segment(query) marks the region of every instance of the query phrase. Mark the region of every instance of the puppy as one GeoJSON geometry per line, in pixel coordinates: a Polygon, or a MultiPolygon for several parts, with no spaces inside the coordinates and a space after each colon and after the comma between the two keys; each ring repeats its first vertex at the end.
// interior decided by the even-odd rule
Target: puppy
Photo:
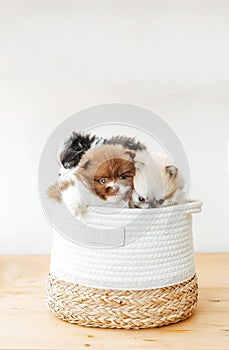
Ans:
{"type": "Polygon", "coordinates": [[[95,149],[92,149],[85,153],[80,162],[76,175],[77,177],[88,189],[102,200],[109,203],[118,204],[123,201],[126,202],[131,198],[133,187],[133,180],[135,173],[135,167],[134,162],[135,152],[130,150],[126,150],[120,145],[112,146],[114,145],[103,145],[95,149]]]}
{"type": "Polygon", "coordinates": [[[47,191],[48,198],[58,202],[62,202],[62,193],[68,185],[70,183],[75,184],[75,173],[79,163],[83,155],[88,149],[96,147],[103,143],[103,139],[98,138],[94,135],[77,132],[73,131],[70,136],[60,143],[57,150],[57,159],[59,166],[59,174],[58,181],[54,184],[49,187],[47,191]]]}
{"type": "Polygon", "coordinates": [[[182,175],[175,165],[173,165],[169,158],[162,156],[151,156],[148,152],[142,151],[144,152],[137,152],[135,157],[136,167],[136,174],[134,178],[134,190],[129,204],[130,208],[153,208],[162,207],[185,202],[185,193],[183,192],[184,182],[182,175]]]}
{"type": "Polygon", "coordinates": [[[76,168],[69,169],[65,176],[60,176],[58,183],[49,188],[48,194],[52,199],[64,202],[69,210],[75,217],[80,218],[86,213],[87,205],[103,205],[107,203],[110,206],[123,207],[127,207],[133,191],[133,180],[135,173],[135,167],[134,162],[135,152],[130,150],[126,150],[120,145],[115,146],[111,145],[102,145],[98,147],[89,149],[82,157],[76,168]]]}
{"type": "Polygon", "coordinates": [[[60,167],[59,176],[63,176],[65,173],[69,174],[69,171],[65,170],[76,168],[85,152],[91,148],[97,147],[103,144],[112,145],[121,145],[123,148],[131,150],[138,151],[146,150],[145,145],[136,140],[134,137],[121,136],[121,135],[110,137],[112,138],[105,139],[101,137],[97,137],[94,135],[77,132],[73,132],[70,136],[59,145],[57,155],[58,160],[60,167]]]}

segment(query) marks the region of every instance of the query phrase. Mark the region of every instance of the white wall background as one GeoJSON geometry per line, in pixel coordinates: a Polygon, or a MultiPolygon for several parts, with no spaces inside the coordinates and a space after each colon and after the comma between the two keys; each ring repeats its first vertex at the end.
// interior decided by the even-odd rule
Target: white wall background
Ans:
{"type": "Polygon", "coordinates": [[[192,180],[192,197],[204,200],[203,214],[194,217],[194,241],[196,250],[201,252],[218,251],[229,251],[229,212],[228,208],[229,186],[228,151],[229,129],[229,2],[220,0],[167,1],[125,0],[99,1],[53,0],[6,0],[0,2],[0,99],[1,187],[0,254],[41,254],[50,252],[52,231],[41,209],[37,192],[37,171],[40,153],[46,140],[55,127],[67,117],[85,107],[101,103],[116,102],[133,103],[150,109],[162,117],[174,128],[184,145],[190,161],[192,180]]]}

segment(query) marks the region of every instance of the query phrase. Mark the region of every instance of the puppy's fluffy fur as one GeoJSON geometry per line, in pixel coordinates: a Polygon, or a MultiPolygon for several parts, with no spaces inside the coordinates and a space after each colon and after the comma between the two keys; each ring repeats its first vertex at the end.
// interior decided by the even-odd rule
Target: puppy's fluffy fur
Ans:
{"type": "Polygon", "coordinates": [[[94,135],[81,133],[79,132],[72,132],[72,134],[63,142],[59,145],[57,155],[58,160],[59,164],[65,168],[65,169],[69,169],[77,166],[83,155],[87,150],[94,147],[101,142],[103,142],[103,140],[98,138],[94,135]]]}
{"type": "Polygon", "coordinates": [[[87,205],[101,205],[105,202],[118,207],[128,206],[129,201],[131,197],[133,188],[133,180],[135,173],[135,169],[134,162],[135,152],[126,150],[120,145],[115,146],[111,145],[103,145],[89,150],[84,154],[77,167],[72,168],[59,177],[59,181],[48,189],[48,196],[55,200],[64,202],[72,214],[76,217],[80,217],[85,214],[87,205]]]}
{"type": "Polygon", "coordinates": [[[120,135],[111,137],[107,139],[99,138],[94,135],[77,132],[72,132],[72,134],[63,142],[59,145],[58,150],[58,160],[61,166],[63,166],[66,170],[77,166],[85,152],[90,149],[103,144],[112,145],[121,145],[123,148],[136,151],[141,151],[146,150],[146,146],[138,141],[133,137],[129,137],[120,135]]]}
{"type": "Polygon", "coordinates": [[[140,142],[135,139],[134,137],[130,137],[119,135],[118,136],[114,136],[108,139],[106,139],[104,140],[104,144],[116,145],[120,145],[124,147],[123,148],[135,151],[141,151],[146,150],[146,146],[140,142]]]}
{"type": "Polygon", "coordinates": [[[136,174],[134,178],[134,189],[130,203],[130,208],[152,208],[171,205],[181,203],[185,201],[185,195],[183,191],[184,181],[181,172],[173,164],[168,157],[162,156],[151,156],[148,152],[145,151],[141,152],[137,152],[135,159],[136,163],[136,174]]]}
{"type": "Polygon", "coordinates": [[[123,136],[115,136],[108,139],[98,138],[93,135],[73,132],[70,137],[61,144],[58,150],[58,159],[60,166],[60,171],[58,181],[48,189],[48,196],[56,201],[63,201],[74,216],[81,217],[86,211],[87,205],[96,205],[100,206],[108,203],[109,206],[123,207],[124,206],[132,208],[151,208],[170,205],[184,202],[186,198],[183,191],[184,181],[181,173],[172,163],[169,158],[162,156],[150,156],[146,149],[145,145],[136,140],[135,138],[123,136]]]}
{"type": "MultiPolygon", "coordinates": [[[[72,134],[62,142],[59,144],[57,151],[57,160],[59,164],[59,175],[58,180],[55,184],[51,185],[47,191],[48,198],[55,200],[53,201],[61,202],[63,198],[63,192],[70,186],[75,185],[76,179],[75,175],[80,161],[85,152],[91,148],[95,148],[103,143],[103,139],[99,138],[94,135],[77,132],[72,132],[72,134]]],[[[75,196],[72,192],[74,202],[75,196]]],[[[70,197],[69,199],[65,200],[70,201],[70,197]]]]}

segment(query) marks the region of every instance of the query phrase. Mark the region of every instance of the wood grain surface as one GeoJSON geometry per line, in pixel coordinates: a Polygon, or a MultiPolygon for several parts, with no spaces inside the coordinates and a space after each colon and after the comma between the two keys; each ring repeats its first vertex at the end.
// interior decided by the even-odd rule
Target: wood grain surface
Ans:
{"type": "Polygon", "coordinates": [[[88,348],[92,350],[121,350],[130,349],[139,350],[143,349],[168,350],[186,350],[229,350],[229,253],[222,254],[196,254],[196,268],[200,286],[198,306],[193,316],[188,320],[172,325],[156,329],[138,330],[108,330],[79,327],[56,319],[47,309],[45,300],[46,286],[46,280],[49,269],[49,256],[0,256],[0,349],[70,349],[79,350],[88,348]]]}

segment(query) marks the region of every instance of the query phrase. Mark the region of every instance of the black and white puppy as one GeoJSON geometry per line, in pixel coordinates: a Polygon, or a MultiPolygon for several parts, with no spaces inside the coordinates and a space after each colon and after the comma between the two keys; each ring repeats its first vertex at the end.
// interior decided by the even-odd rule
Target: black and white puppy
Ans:
{"type": "Polygon", "coordinates": [[[124,149],[136,151],[146,151],[146,146],[138,141],[133,137],[128,137],[120,135],[111,137],[112,138],[105,139],[101,137],[96,137],[95,135],[80,133],[73,132],[65,141],[61,143],[58,149],[58,153],[57,157],[61,168],[60,170],[61,176],[63,172],[64,174],[64,169],[68,169],[75,168],[79,163],[81,159],[85,152],[91,148],[97,147],[103,144],[112,145],[121,145],[124,149]]]}

